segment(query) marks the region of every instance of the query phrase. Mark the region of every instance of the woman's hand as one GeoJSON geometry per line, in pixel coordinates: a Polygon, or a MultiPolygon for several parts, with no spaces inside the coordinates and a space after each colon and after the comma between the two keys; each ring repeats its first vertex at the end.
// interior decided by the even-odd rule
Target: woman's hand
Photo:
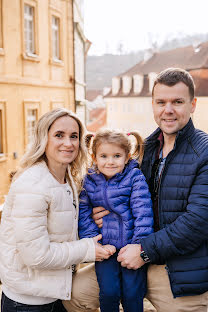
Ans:
{"type": "Polygon", "coordinates": [[[107,244],[108,245],[103,245],[103,248],[111,254],[109,255],[113,255],[116,251],[116,250],[115,246],[107,244]]]}
{"type": "Polygon", "coordinates": [[[95,251],[96,259],[94,260],[99,261],[103,261],[104,259],[108,259],[111,255],[111,253],[107,250],[100,244],[97,242],[102,239],[102,235],[100,234],[94,237],[93,238],[95,246],[95,251]]]}
{"type": "Polygon", "coordinates": [[[93,209],[92,217],[95,222],[99,228],[102,228],[103,223],[103,219],[102,219],[104,216],[109,214],[111,212],[102,207],[96,207],[94,208],[93,209]]]}

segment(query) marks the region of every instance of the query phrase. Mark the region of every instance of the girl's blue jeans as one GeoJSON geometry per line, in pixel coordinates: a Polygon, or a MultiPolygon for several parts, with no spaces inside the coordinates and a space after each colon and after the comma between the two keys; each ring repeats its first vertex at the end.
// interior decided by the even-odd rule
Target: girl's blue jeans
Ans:
{"type": "Polygon", "coordinates": [[[146,293],[147,285],[146,266],[141,268],[142,269],[134,270],[128,269],[121,266],[117,259],[118,252],[117,252],[107,260],[100,262],[96,262],[95,266],[96,270],[97,278],[100,289],[100,296],[99,294],[101,312],[119,312],[119,305],[121,300],[123,308],[125,312],[143,312],[143,299],[146,293]]]}
{"type": "Polygon", "coordinates": [[[2,292],[1,305],[1,312],[46,312],[66,312],[66,311],[62,304],[61,300],[58,300],[54,302],[49,304],[39,305],[30,305],[19,303],[10,299],[3,293],[2,292]]]}

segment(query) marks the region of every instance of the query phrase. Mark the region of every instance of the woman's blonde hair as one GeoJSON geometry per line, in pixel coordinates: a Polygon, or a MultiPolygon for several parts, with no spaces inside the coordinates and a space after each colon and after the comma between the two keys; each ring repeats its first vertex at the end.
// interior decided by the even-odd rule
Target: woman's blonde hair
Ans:
{"type": "Polygon", "coordinates": [[[47,159],[45,154],[45,150],[48,142],[48,133],[53,123],[59,118],[66,116],[73,118],[77,123],[79,127],[79,151],[77,157],[69,164],[71,168],[71,173],[77,186],[78,190],[80,189],[82,179],[86,169],[87,160],[86,153],[86,149],[84,139],[85,128],[79,118],[71,111],[64,108],[58,108],[44,114],[38,121],[35,127],[33,138],[31,143],[27,147],[27,151],[23,156],[20,162],[20,167],[16,174],[15,174],[14,178],[18,177],[22,172],[29,168],[33,165],[43,160],[47,163],[47,159]]]}
{"type": "Polygon", "coordinates": [[[143,140],[141,137],[138,133],[134,131],[134,132],[125,133],[115,130],[107,129],[103,129],[99,131],[94,135],[92,134],[87,134],[85,137],[85,143],[87,148],[92,151],[92,158],[95,158],[97,149],[100,145],[100,144],[105,143],[115,144],[117,145],[125,151],[127,158],[132,150],[132,143],[129,137],[131,135],[133,135],[136,139],[137,144],[136,142],[135,148],[131,155],[129,159],[137,159],[140,166],[143,158],[144,151],[144,147],[143,140]],[[91,143],[92,140],[92,145],[91,143]]]}

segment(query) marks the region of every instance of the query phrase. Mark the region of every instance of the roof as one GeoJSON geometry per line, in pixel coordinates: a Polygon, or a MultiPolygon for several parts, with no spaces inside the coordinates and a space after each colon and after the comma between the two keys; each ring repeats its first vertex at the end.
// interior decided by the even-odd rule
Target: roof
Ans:
{"type": "Polygon", "coordinates": [[[89,119],[92,120],[97,119],[102,112],[105,111],[105,108],[97,107],[99,108],[92,109],[89,113],[89,119]]]}
{"type": "Polygon", "coordinates": [[[106,125],[106,110],[104,107],[98,116],[97,119],[96,119],[92,122],[87,125],[87,130],[91,132],[95,132],[99,129],[106,125]]]}
{"type": "Polygon", "coordinates": [[[128,76],[132,76],[136,74],[140,74],[147,75],[151,72],[158,73],[166,68],[171,67],[179,67],[188,70],[202,68],[208,68],[208,42],[204,42],[196,47],[190,46],[178,48],[172,50],[159,52],[153,54],[153,55],[149,60],[140,62],[122,74],[117,77],[128,76]]]}
{"type": "Polygon", "coordinates": [[[103,90],[87,90],[86,93],[86,98],[88,101],[92,101],[96,99],[97,97],[98,96],[103,94],[103,90]]]}
{"type": "Polygon", "coordinates": [[[137,74],[144,75],[144,82],[142,91],[138,94],[135,94],[132,88],[128,94],[124,94],[122,91],[122,79],[119,92],[115,95],[112,94],[112,90],[104,97],[130,97],[147,96],[151,96],[149,89],[149,80],[148,73],[158,73],[165,69],[169,67],[178,67],[190,71],[194,79],[196,87],[196,96],[208,95],[208,86],[207,82],[208,78],[208,71],[205,69],[208,69],[208,42],[204,42],[199,45],[195,48],[191,46],[184,47],[171,50],[154,53],[151,58],[146,61],[142,61],[137,64],[125,72],[116,77],[120,78],[124,76],[128,76],[132,77],[137,74]],[[206,71],[206,75],[202,74],[195,75],[195,70],[202,70],[202,69],[206,71]]]}
{"type": "Polygon", "coordinates": [[[208,96],[208,69],[203,69],[199,70],[189,71],[192,76],[194,80],[195,86],[195,92],[196,96],[208,96]]]}

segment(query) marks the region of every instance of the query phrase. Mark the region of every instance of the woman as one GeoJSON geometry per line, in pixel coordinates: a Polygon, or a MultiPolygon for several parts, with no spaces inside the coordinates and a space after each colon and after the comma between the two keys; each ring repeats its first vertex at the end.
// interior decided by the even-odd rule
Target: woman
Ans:
{"type": "Polygon", "coordinates": [[[5,203],[0,228],[0,275],[2,283],[2,291],[1,312],[26,311],[61,311],[61,307],[57,307],[57,299],[69,300],[71,296],[72,276],[76,264],[83,262],[100,261],[109,257],[109,253],[96,242],[101,238],[99,234],[95,239],[89,238],[78,240],[77,233],[78,200],[77,191],[81,185],[81,169],[85,161],[85,153],[83,139],[84,129],[79,119],[67,109],[57,109],[43,115],[37,124],[32,142],[22,160],[20,169],[15,176],[5,203]]]}

